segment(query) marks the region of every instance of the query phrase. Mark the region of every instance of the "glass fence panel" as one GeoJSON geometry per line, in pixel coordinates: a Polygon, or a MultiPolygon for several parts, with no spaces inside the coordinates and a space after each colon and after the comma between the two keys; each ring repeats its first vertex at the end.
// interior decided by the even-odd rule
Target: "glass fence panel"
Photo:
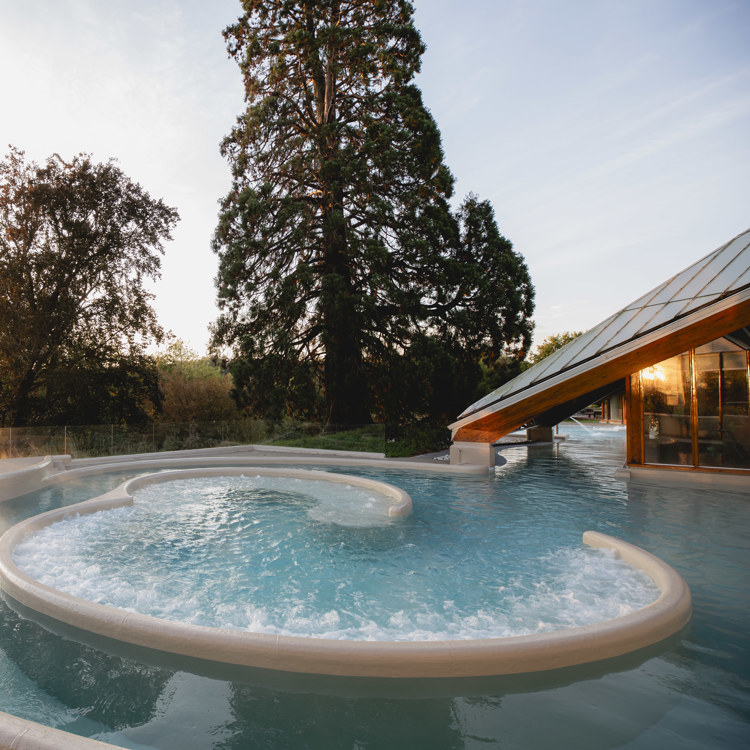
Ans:
{"type": "Polygon", "coordinates": [[[385,424],[372,424],[359,427],[330,425],[292,420],[278,422],[256,419],[171,423],[157,422],[140,425],[88,425],[10,428],[0,428],[0,458],[11,458],[53,455],[70,455],[74,458],[133,454],[242,445],[274,445],[315,449],[338,450],[385,453],[385,424]]]}

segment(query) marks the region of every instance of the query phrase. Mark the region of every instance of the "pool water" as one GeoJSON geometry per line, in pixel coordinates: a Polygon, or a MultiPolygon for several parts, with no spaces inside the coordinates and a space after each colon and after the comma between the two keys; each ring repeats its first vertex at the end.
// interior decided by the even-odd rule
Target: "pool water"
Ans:
{"type": "MultiPolygon", "coordinates": [[[[524,548],[534,527],[545,530],[539,549],[529,551],[534,559],[579,547],[582,531],[593,528],[650,550],[679,571],[691,588],[694,621],[680,638],[637,658],[547,675],[476,681],[442,681],[439,689],[426,681],[406,681],[392,694],[364,680],[287,680],[277,684],[243,675],[221,679],[101,651],[47,631],[2,605],[0,612],[0,708],[23,717],[131,748],[240,750],[246,748],[446,748],[638,748],[750,748],[750,498],[736,494],[661,487],[617,481],[612,473],[624,460],[624,432],[564,426],[569,439],[555,445],[504,447],[506,466],[483,477],[465,477],[397,472],[361,472],[404,488],[413,498],[415,513],[407,522],[416,534],[444,531],[454,550],[472,550],[478,538],[503,540],[503,546],[524,548]],[[478,529],[462,525],[456,511],[481,519],[478,529]],[[416,509],[428,503],[435,510],[427,522],[416,509]]],[[[29,515],[97,495],[124,480],[120,475],[87,479],[79,485],[61,485],[3,504],[0,524],[5,527],[29,515]]],[[[398,526],[366,528],[367,545],[334,523],[327,532],[365,556],[394,541],[382,533],[398,526]]]]}
{"type": "Polygon", "coordinates": [[[23,539],[12,555],[17,566],[42,583],[87,600],[161,618],[201,625],[275,634],[351,640],[441,640],[509,637],[587,625],[622,616],[655,601],[660,591],[647,575],[616,558],[611,550],[586,548],[579,539],[574,547],[561,546],[556,523],[526,528],[527,537],[518,536],[518,522],[506,523],[510,504],[454,498],[455,487],[442,475],[431,475],[422,488],[423,499],[410,517],[388,518],[389,498],[347,485],[282,477],[253,476],[251,470],[245,476],[201,477],[154,484],[136,491],[134,505],[59,521],[23,539]]]}

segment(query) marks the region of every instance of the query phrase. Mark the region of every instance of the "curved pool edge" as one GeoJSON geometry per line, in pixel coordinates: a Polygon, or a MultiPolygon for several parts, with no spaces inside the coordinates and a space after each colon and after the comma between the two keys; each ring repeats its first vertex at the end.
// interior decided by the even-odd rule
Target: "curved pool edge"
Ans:
{"type": "Polygon", "coordinates": [[[56,471],[48,473],[40,482],[38,486],[74,480],[80,477],[112,472],[147,469],[162,469],[169,466],[180,468],[224,466],[231,467],[294,466],[385,469],[400,471],[417,471],[423,473],[435,473],[484,476],[488,474],[488,467],[478,465],[452,465],[445,463],[427,463],[412,459],[369,458],[344,452],[322,451],[300,454],[297,449],[278,450],[269,454],[264,451],[265,446],[246,446],[246,451],[228,451],[224,453],[213,453],[197,451],[180,451],[173,454],[139,454],[128,456],[86,459],[72,459],[68,456],[56,457],[60,459],[56,465],[56,471]]]}
{"type": "MultiPolygon", "coordinates": [[[[13,563],[12,550],[26,535],[67,516],[90,513],[132,503],[132,492],[145,484],[192,476],[246,474],[248,469],[219,468],[182,470],[135,478],[97,498],[35,516],[12,527],[0,539],[0,587],[19,604],[59,622],[106,638],[175,655],[244,667],[328,676],[386,678],[435,678],[499,676],[552,670],[610,659],[656,644],[681,630],[690,620],[692,608],[689,589],[680,575],[660,559],[639,548],[599,532],[587,531],[582,541],[589,546],[611,548],[628,563],[646,573],[661,591],[656,601],[625,616],[592,625],[532,635],[490,639],[425,641],[344,641],[295,636],[285,636],[215,628],[164,620],[83,600],[47,586],[28,576],[13,563]]],[[[328,473],[253,467],[253,472],[316,474],[321,480],[350,482],[356,478],[328,473]]]]}
{"type": "MultiPolygon", "coordinates": [[[[256,476],[283,477],[302,479],[355,486],[376,492],[391,498],[392,502],[388,510],[388,517],[402,517],[411,513],[412,503],[410,496],[398,487],[381,481],[368,478],[306,469],[267,467],[218,467],[188,468],[163,471],[130,479],[111,492],[86,502],[95,502],[99,500],[116,501],[119,492],[132,498],[132,493],[147,486],[182,479],[215,476],[241,476],[250,478],[256,476]]],[[[86,503],[68,506],[65,510],[75,509],[86,503]]]]}
{"type": "Polygon", "coordinates": [[[0,503],[33,491],[44,485],[50,476],[59,475],[60,472],[64,472],[70,460],[68,456],[45,456],[41,457],[31,457],[23,459],[0,459],[0,503]]]}
{"type": "Polygon", "coordinates": [[[0,711],[0,750],[127,750],[119,746],[69,733],[63,730],[50,727],[0,711]]]}
{"type": "Polygon", "coordinates": [[[488,467],[478,465],[451,465],[445,462],[423,462],[416,457],[408,458],[390,459],[381,454],[337,450],[309,449],[260,444],[212,448],[74,459],[68,453],[29,459],[29,466],[18,468],[13,460],[0,459],[0,503],[51,485],[72,481],[84,477],[116,471],[163,469],[166,465],[181,468],[212,466],[249,467],[276,465],[283,466],[321,466],[383,469],[464,475],[487,475],[488,467]]]}

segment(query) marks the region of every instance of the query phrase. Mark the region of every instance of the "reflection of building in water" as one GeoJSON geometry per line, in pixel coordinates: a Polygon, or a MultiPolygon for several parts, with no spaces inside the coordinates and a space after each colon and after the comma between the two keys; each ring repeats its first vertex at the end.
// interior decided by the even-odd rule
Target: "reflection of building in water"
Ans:
{"type": "Polygon", "coordinates": [[[746,475],[750,468],[750,229],[664,283],[468,408],[453,425],[452,462],[478,462],[492,456],[485,446],[521,426],[534,427],[533,434],[551,440],[551,426],[597,400],[602,402],[602,420],[627,423],[627,464],[641,476],[650,468],[701,472],[707,480],[718,473],[746,475]]]}

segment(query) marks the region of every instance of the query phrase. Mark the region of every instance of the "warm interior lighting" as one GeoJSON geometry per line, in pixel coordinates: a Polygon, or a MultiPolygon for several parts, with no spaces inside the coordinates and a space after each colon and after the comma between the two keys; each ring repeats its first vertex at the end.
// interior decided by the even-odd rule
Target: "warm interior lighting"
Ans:
{"type": "Polygon", "coordinates": [[[649,367],[645,369],[641,372],[643,379],[651,381],[665,381],[666,377],[663,369],[660,366],[656,365],[655,366],[649,367]]]}

